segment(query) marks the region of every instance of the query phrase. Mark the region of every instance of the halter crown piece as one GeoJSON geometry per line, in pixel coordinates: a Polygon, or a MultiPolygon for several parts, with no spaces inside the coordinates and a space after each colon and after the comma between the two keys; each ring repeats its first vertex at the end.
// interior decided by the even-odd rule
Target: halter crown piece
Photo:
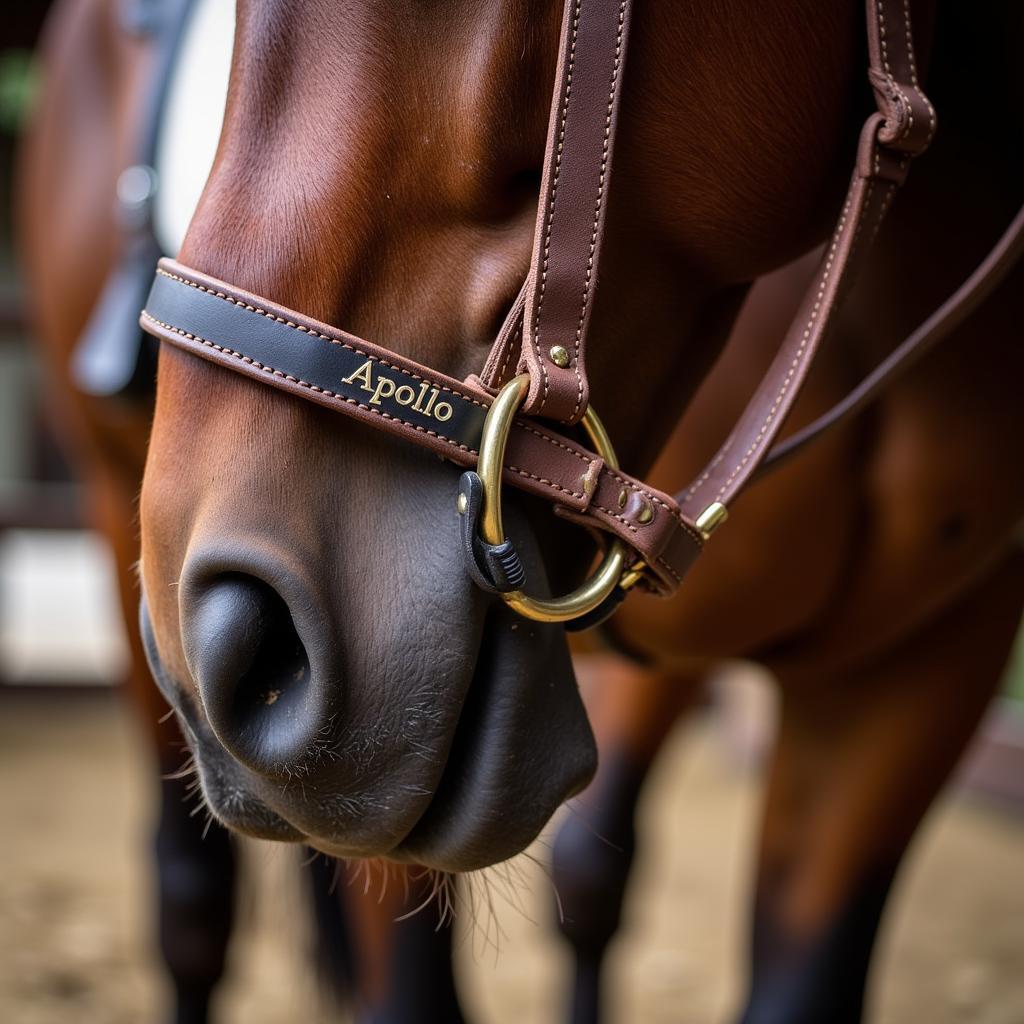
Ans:
{"type": "Polygon", "coordinates": [[[619,470],[610,440],[588,400],[586,345],[600,259],[631,13],[631,0],[566,0],[530,273],[479,375],[463,382],[168,259],[161,260],[140,322],[146,331],[185,351],[408,440],[466,468],[456,497],[467,569],[474,580],[529,618],[589,627],[611,613],[633,585],[667,596],[676,590],[712,532],[726,519],[728,505],[753,477],[842,419],[854,413],[961,321],[1002,279],[1024,247],[1024,211],[1020,212],[993,251],[956,294],[831,412],[774,451],[770,451],[837,309],[915,155],[925,151],[935,131],[935,113],[918,82],[907,4],[902,0],[867,0],[869,76],[878,105],[861,130],[856,163],[840,217],[811,286],[770,368],[726,442],[689,489],[672,498],[619,470]],[[577,592],[555,600],[527,596],[524,569],[501,524],[502,483],[551,500],[562,515],[609,537],[604,556],[593,576],[577,592]],[[549,422],[583,425],[593,450],[553,430],[549,422]]]}

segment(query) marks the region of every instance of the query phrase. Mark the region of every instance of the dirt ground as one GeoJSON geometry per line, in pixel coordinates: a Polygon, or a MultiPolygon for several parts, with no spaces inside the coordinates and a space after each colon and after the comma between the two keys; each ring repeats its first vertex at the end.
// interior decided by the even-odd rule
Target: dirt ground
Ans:
{"type": "MultiPolygon", "coordinates": [[[[0,1018],[4,1024],[123,1024],[161,1020],[166,990],[149,939],[150,879],[147,855],[150,784],[131,720],[111,695],[5,697],[0,706],[0,1018]]],[[[727,1021],[741,993],[741,963],[758,795],[756,780],[725,756],[717,733],[707,721],[681,730],[664,754],[644,798],[643,853],[630,896],[626,929],[612,955],[612,1024],[727,1021]]],[[[977,802],[952,796],[933,813],[912,851],[887,918],[872,986],[870,1019],[878,1023],[1021,1024],[1024,1014],[1024,821],[977,802]]],[[[221,1024],[276,1024],[325,1020],[303,962],[304,925],[287,909],[296,905],[296,851],[253,843],[247,848],[248,893],[219,1006],[221,1024]]],[[[507,904],[498,908],[504,935],[499,956],[483,946],[479,934],[464,934],[459,952],[460,987],[473,1020],[491,1024],[557,1022],[568,960],[550,925],[550,887],[538,869],[524,860],[529,918],[507,904]]]]}

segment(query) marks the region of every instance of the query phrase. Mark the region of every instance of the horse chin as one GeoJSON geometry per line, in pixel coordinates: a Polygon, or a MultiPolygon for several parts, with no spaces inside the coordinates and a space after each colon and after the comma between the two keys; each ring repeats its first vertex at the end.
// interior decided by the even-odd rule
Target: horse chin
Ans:
{"type": "Polygon", "coordinates": [[[593,736],[581,702],[561,629],[538,625],[521,619],[502,605],[492,611],[486,626],[474,677],[459,720],[443,776],[425,813],[392,854],[393,858],[447,871],[472,871],[512,857],[533,841],[561,803],[584,788],[596,770],[597,754],[593,736]],[[527,673],[519,655],[523,648],[544,653],[527,673]]]}
{"type": "Polygon", "coordinates": [[[560,804],[586,786],[596,767],[596,750],[561,629],[523,621],[502,604],[491,608],[484,623],[475,668],[445,752],[424,761],[424,786],[397,772],[393,780],[383,771],[368,794],[365,784],[350,792],[338,777],[265,778],[235,760],[218,739],[189,688],[169,675],[157,651],[153,627],[143,598],[141,617],[142,635],[155,679],[179,718],[195,760],[207,807],[218,821],[234,831],[259,838],[304,843],[331,856],[346,858],[385,858],[455,873],[479,869],[519,854],[539,833],[560,804]]]}

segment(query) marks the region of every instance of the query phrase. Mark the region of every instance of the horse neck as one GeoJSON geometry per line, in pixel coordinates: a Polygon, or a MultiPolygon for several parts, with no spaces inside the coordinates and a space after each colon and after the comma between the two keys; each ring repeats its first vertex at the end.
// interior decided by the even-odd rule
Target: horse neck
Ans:
{"type": "MultiPolygon", "coordinates": [[[[240,3],[230,92],[218,158],[182,249],[182,261],[453,374],[476,372],[528,269],[559,31],[558,10],[525,1],[517,5],[455,4],[416,8],[371,4],[332,18],[312,5],[240,3]]],[[[763,3],[743,5],[725,21],[699,5],[652,5],[637,12],[628,60],[603,262],[597,288],[590,345],[591,394],[625,457],[639,472],[650,462],[720,348],[750,279],[808,248],[822,236],[841,193],[852,143],[854,69],[860,55],[859,12],[800,0],[801,16],[767,17],[763,3]]]]}

